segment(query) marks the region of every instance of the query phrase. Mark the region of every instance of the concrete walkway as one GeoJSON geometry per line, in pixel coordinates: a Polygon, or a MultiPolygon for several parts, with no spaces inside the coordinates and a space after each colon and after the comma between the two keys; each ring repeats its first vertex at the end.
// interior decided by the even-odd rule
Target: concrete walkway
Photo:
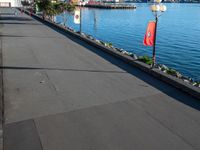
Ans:
{"type": "Polygon", "coordinates": [[[14,16],[10,15],[1,15],[0,22],[1,47],[3,63],[3,84],[5,109],[4,140],[4,150],[196,150],[200,149],[200,101],[196,100],[176,89],[146,74],[101,51],[67,35],[62,34],[25,15],[14,16]]]}

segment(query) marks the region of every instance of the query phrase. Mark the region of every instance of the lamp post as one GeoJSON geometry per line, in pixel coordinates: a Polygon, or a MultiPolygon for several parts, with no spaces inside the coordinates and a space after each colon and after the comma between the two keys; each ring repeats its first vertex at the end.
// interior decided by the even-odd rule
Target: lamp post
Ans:
{"type": "Polygon", "coordinates": [[[151,6],[151,10],[153,14],[155,17],[155,24],[154,39],[153,51],[152,58],[152,63],[153,61],[152,65],[152,69],[153,68],[156,62],[155,52],[156,50],[156,39],[157,27],[158,19],[161,15],[161,14],[167,10],[167,7],[165,5],[161,4],[162,0],[154,0],[154,4],[152,5],[151,6]]]}

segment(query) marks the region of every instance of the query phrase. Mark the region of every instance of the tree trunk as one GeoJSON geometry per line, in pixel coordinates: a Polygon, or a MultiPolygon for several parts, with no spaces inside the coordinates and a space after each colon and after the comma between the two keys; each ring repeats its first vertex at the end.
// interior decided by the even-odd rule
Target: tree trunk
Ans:
{"type": "Polygon", "coordinates": [[[44,21],[46,17],[46,14],[43,10],[42,17],[44,21]]]}

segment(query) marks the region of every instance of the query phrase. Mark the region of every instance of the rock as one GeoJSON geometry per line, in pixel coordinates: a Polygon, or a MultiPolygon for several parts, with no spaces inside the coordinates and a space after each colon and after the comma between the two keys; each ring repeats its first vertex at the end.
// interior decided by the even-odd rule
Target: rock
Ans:
{"type": "Polygon", "coordinates": [[[114,46],[110,46],[110,48],[115,49],[115,47],[114,46]]]}
{"type": "Polygon", "coordinates": [[[133,57],[133,53],[129,52],[128,55],[132,57],[133,57]]]}
{"type": "Polygon", "coordinates": [[[193,86],[197,86],[199,85],[195,82],[193,82],[192,84],[193,86]]]}
{"type": "Polygon", "coordinates": [[[81,35],[85,37],[87,36],[82,32],[81,31],[81,35]]]}
{"type": "Polygon", "coordinates": [[[188,78],[189,81],[192,82],[193,82],[193,79],[192,78],[188,78]]]}
{"type": "Polygon", "coordinates": [[[115,48],[117,51],[122,52],[122,50],[118,48],[115,48]]]}
{"type": "Polygon", "coordinates": [[[159,65],[158,68],[159,70],[163,70],[162,69],[159,65]]]}
{"type": "Polygon", "coordinates": [[[167,73],[167,70],[164,70],[160,69],[165,73],[167,73]]]}
{"type": "Polygon", "coordinates": [[[162,71],[170,69],[165,65],[161,65],[161,69],[162,71]]]}
{"type": "Polygon", "coordinates": [[[122,51],[123,54],[128,55],[128,52],[124,50],[125,51],[122,51]]]}
{"type": "Polygon", "coordinates": [[[120,51],[123,52],[125,50],[121,48],[120,47],[120,51]]]}
{"type": "Polygon", "coordinates": [[[94,40],[94,38],[90,35],[87,36],[87,37],[92,40],[94,40]]]}
{"type": "Polygon", "coordinates": [[[183,75],[178,72],[176,72],[176,76],[177,78],[181,78],[182,76],[183,75]]]}
{"type": "Polygon", "coordinates": [[[162,66],[160,64],[156,64],[154,67],[160,70],[162,70],[162,66]]]}
{"type": "Polygon", "coordinates": [[[192,81],[192,85],[198,87],[200,87],[200,82],[198,81],[194,81],[193,83],[192,81]]]}
{"type": "Polygon", "coordinates": [[[188,78],[184,76],[181,77],[182,80],[186,79],[187,81],[188,78]]]}
{"type": "Polygon", "coordinates": [[[134,53],[132,57],[135,59],[138,59],[138,56],[135,54],[134,53]]]}
{"type": "Polygon", "coordinates": [[[95,41],[100,44],[101,44],[100,40],[98,40],[96,39],[95,41]]]}
{"type": "Polygon", "coordinates": [[[187,79],[183,79],[184,82],[188,83],[191,82],[187,79]]]}
{"type": "Polygon", "coordinates": [[[104,43],[104,46],[108,47],[108,43],[104,43]]]}

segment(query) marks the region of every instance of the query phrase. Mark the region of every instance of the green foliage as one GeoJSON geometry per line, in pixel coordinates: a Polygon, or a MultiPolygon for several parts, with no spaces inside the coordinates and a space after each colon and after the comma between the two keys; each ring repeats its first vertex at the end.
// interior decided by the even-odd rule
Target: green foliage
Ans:
{"type": "Polygon", "coordinates": [[[137,59],[149,65],[152,65],[153,61],[152,61],[151,57],[147,56],[141,56],[137,59]]]}
{"type": "Polygon", "coordinates": [[[200,87],[200,81],[198,81],[191,83],[194,85],[192,86],[200,87]]]}
{"type": "Polygon", "coordinates": [[[175,76],[177,75],[177,71],[173,69],[169,68],[170,69],[166,70],[167,74],[169,74],[175,76]]]}
{"type": "Polygon", "coordinates": [[[69,12],[73,12],[75,9],[75,5],[70,3],[65,3],[64,7],[64,11],[65,10],[69,12]]]}
{"type": "Polygon", "coordinates": [[[46,15],[50,17],[51,18],[56,15],[60,14],[64,11],[68,11],[69,12],[74,11],[75,7],[75,5],[67,3],[61,2],[52,3],[50,0],[36,0],[36,4],[38,8],[38,10],[43,11],[43,16],[45,19],[46,15]]]}
{"type": "Polygon", "coordinates": [[[51,1],[49,0],[36,0],[36,5],[38,6],[39,10],[47,12],[45,11],[48,11],[51,7],[51,1]]]}
{"type": "Polygon", "coordinates": [[[112,43],[108,43],[108,46],[111,47],[113,46],[112,43]]]}
{"type": "Polygon", "coordinates": [[[23,0],[25,1],[21,1],[22,6],[30,6],[30,5],[29,1],[23,0]]]}

